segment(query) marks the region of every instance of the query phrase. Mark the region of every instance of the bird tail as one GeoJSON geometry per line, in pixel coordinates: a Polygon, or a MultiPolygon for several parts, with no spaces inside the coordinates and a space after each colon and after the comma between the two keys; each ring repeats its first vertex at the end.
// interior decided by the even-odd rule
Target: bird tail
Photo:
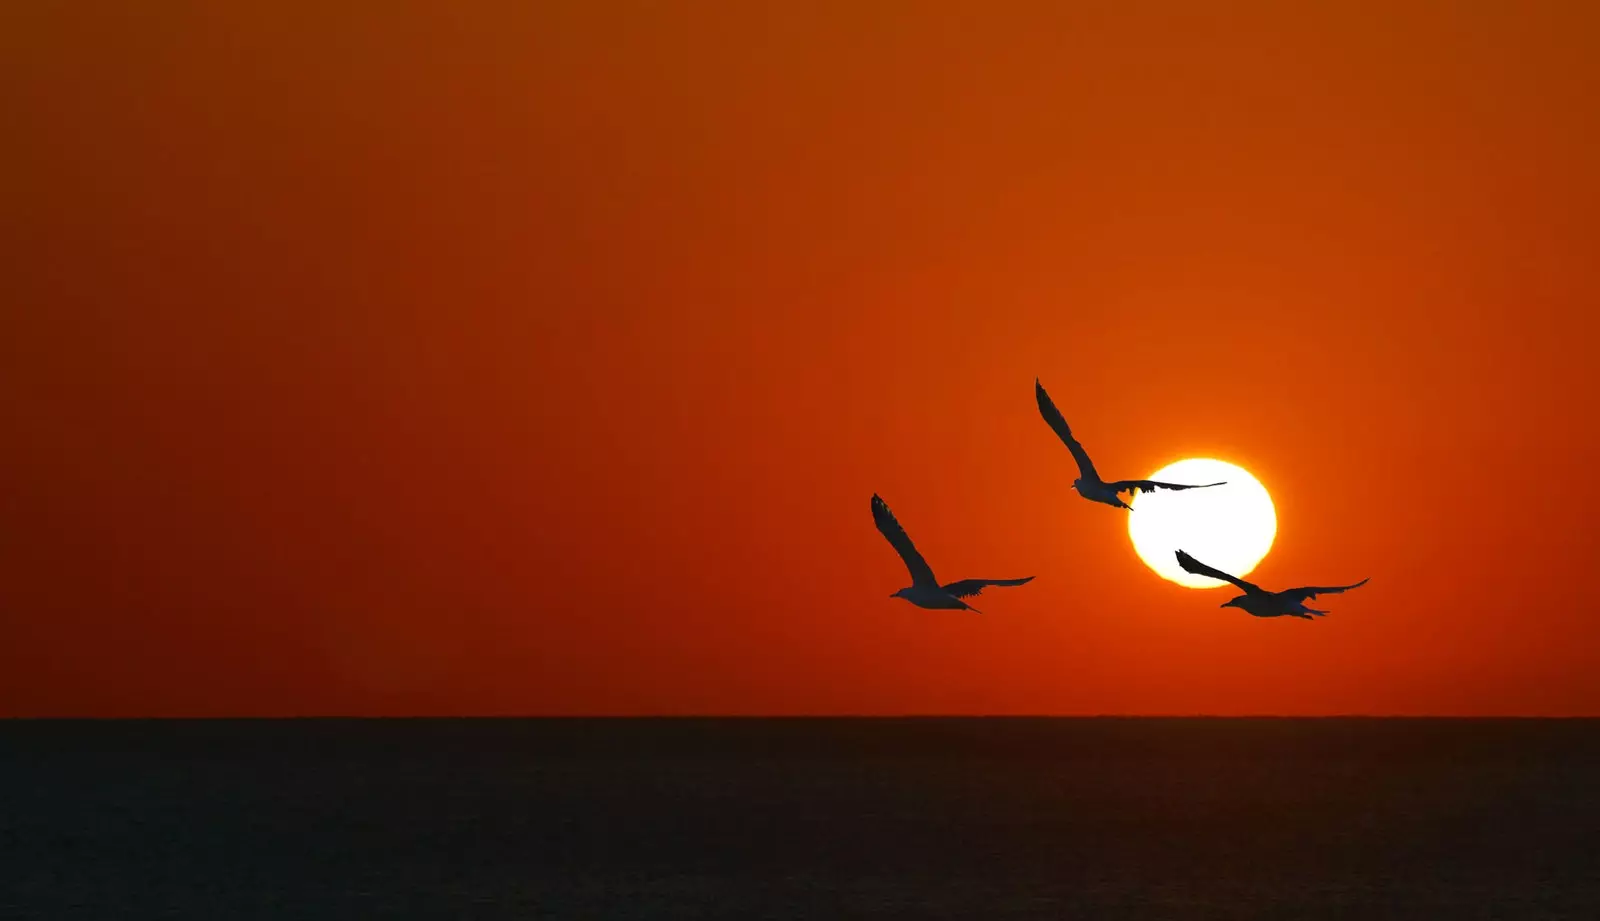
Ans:
{"type": "Polygon", "coordinates": [[[983,612],[968,604],[965,605],[967,610],[971,611],[974,613],[983,614],[983,612]]]}
{"type": "Polygon", "coordinates": [[[1303,609],[1311,614],[1319,616],[1323,616],[1330,612],[1326,611],[1320,610],[1315,609],[1305,608],[1303,609]]]}

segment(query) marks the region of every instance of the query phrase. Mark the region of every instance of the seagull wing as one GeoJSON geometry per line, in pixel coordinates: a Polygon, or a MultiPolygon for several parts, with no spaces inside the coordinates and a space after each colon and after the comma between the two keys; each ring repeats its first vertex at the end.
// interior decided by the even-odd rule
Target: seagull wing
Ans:
{"type": "Polygon", "coordinates": [[[961,598],[979,595],[984,588],[991,586],[1018,586],[1030,582],[1034,576],[1015,579],[967,579],[941,586],[941,590],[947,594],[957,598],[961,598]]]}
{"type": "Polygon", "coordinates": [[[1147,480],[1123,480],[1105,484],[1116,492],[1122,492],[1135,489],[1145,493],[1160,489],[1171,490],[1183,490],[1195,488],[1204,488],[1225,485],[1226,481],[1208,484],[1176,484],[1159,481],[1147,480]]]}
{"type": "Polygon", "coordinates": [[[1084,448],[1073,436],[1067,423],[1052,401],[1040,382],[1036,378],[1036,400],[1041,414],[1047,423],[1074,456],[1082,478],[1098,481],[1100,478],[1084,448]]]}
{"type": "Polygon", "coordinates": [[[1208,577],[1228,582],[1247,592],[1258,592],[1262,591],[1259,587],[1215,568],[1202,563],[1181,549],[1176,551],[1176,555],[1180,568],[1189,573],[1208,577]]]}
{"type": "Polygon", "coordinates": [[[872,510],[875,523],[878,529],[901,557],[908,569],[914,586],[921,587],[937,587],[937,581],[931,569],[888,507],[878,495],[874,494],[872,498],[872,510]]]}
{"type": "Polygon", "coordinates": [[[1364,579],[1359,582],[1350,585],[1326,587],[1303,587],[1288,589],[1278,593],[1282,597],[1292,600],[1303,601],[1315,598],[1321,594],[1336,594],[1365,585],[1368,579],[1364,579]]]}

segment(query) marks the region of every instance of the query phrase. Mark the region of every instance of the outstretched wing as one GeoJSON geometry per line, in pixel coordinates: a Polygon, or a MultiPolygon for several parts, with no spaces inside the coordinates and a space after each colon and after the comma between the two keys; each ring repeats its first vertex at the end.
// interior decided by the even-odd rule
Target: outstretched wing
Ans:
{"type": "Polygon", "coordinates": [[[1282,597],[1292,600],[1301,601],[1312,599],[1321,594],[1336,594],[1365,585],[1368,579],[1364,579],[1359,582],[1350,585],[1325,587],[1303,587],[1288,589],[1278,593],[1282,597]]]}
{"type": "Polygon", "coordinates": [[[984,588],[991,586],[1018,586],[1031,582],[1034,576],[1015,579],[967,579],[941,586],[941,590],[947,594],[957,598],[963,598],[979,595],[984,588]]]}
{"type": "Polygon", "coordinates": [[[1081,477],[1097,481],[1099,477],[1092,462],[1083,447],[1073,436],[1067,423],[1052,401],[1040,382],[1036,378],[1036,400],[1042,417],[1073,455],[1078,465],[1081,477]]]}
{"type": "Polygon", "coordinates": [[[1138,490],[1142,492],[1149,492],[1160,489],[1171,490],[1183,490],[1195,488],[1206,488],[1215,486],[1226,485],[1226,480],[1209,484],[1176,484],[1159,481],[1147,480],[1122,480],[1106,484],[1109,488],[1118,493],[1130,490],[1138,490]]]}
{"type": "Polygon", "coordinates": [[[1176,551],[1176,555],[1180,568],[1189,573],[1208,577],[1228,582],[1247,592],[1261,592],[1260,587],[1200,562],[1181,549],[1176,551]]]}
{"type": "Polygon", "coordinates": [[[931,569],[888,507],[878,495],[874,494],[872,498],[873,518],[878,529],[894,548],[907,567],[915,587],[937,587],[937,581],[931,569]]]}

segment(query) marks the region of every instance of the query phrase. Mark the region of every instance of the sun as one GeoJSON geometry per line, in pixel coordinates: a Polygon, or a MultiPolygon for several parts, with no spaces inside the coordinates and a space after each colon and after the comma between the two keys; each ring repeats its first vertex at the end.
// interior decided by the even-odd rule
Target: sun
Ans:
{"type": "Polygon", "coordinates": [[[1225,481],[1225,485],[1191,490],[1141,493],[1130,503],[1134,510],[1128,514],[1130,538],[1139,557],[1159,576],[1190,588],[1210,588],[1224,583],[1185,572],[1176,564],[1175,551],[1181,548],[1203,562],[1239,577],[1249,573],[1270,551],[1276,532],[1275,508],[1267,491],[1249,472],[1236,465],[1209,458],[1190,458],[1173,463],[1150,475],[1149,479],[1180,483],[1206,483],[1225,481]]]}

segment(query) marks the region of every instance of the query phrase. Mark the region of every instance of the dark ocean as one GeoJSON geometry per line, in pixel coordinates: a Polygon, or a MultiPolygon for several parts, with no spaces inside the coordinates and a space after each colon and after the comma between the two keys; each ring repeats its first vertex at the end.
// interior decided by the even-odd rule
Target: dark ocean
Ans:
{"type": "Polygon", "coordinates": [[[549,720],[0,721],[0,917],[64,919],[719,918],[1225,919],[1230,918],[1600,918],[1600,720],[1197,719],[549,720]]]}

